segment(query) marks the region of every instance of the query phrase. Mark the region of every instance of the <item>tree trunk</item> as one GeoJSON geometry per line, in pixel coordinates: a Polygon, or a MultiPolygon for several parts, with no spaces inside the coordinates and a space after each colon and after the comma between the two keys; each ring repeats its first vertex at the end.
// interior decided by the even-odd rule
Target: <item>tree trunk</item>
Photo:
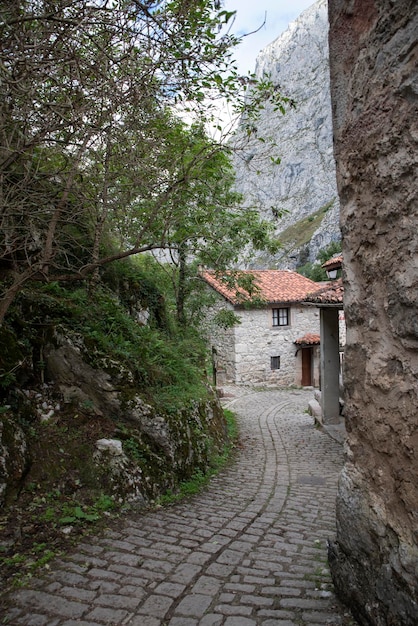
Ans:
{"type": "Polygon", "coordinates": [[[186,282],[187,276],[186,253],[186,246],[183,241],[178,248],[179,266],[178,291],[177,292],[177,317],[179,325],[183,327],[186,325],[185,305],[186,295],[186,282]]]}

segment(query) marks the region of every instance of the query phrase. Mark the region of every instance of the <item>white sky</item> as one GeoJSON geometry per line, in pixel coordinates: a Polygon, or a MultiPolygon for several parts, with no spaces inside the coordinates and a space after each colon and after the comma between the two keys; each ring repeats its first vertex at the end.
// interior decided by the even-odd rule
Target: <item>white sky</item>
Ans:
{"type": "Polygon", "coordinates": [[[244,75],[255,70],[255,61],[260,50],[273,41],[286,30],[290,22],[294,21],[305,9],[314,4],[315,0],[224,0],[224,10],[237,12],[232,30],[233,34],[240,35],[254,31],[262,25],[266,17],[266,22],[257,33],[245,37],[243,42],[235,50],[235,57],[238,63],[239,72],[244,75]]]}

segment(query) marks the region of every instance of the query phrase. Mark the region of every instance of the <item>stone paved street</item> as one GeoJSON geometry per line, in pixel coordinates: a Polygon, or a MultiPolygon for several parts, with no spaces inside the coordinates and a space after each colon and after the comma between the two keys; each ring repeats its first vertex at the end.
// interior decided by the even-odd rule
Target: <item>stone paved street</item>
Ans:
{"type": "Polygon", "coordinates": [[[311,626],[355,624],[335,598],[326,562],[326,543],[335,533],[335,498],[338,474],[342,464],[342,445],[313,425],[313,419],[305,412],[313,392],[304,390],[280,391],[254,391],[242,389],[223,403],[239,416],[242,445],[236,461],[212,481],[206,491],[190,500],[145,514],[129,515],[121,521],[118,530],[84,541],[72,555],[53,563],[47,576],[31,582],[30,587],[14,591],[11,607],[3,623],[23,626],[100,626],[105,624],[139,626],[311,626]]]}

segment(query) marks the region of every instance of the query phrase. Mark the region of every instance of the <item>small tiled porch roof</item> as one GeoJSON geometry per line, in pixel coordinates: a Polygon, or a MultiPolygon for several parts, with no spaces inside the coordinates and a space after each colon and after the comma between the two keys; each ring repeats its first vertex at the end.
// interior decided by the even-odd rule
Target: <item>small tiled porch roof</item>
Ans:
{"type": "Polygon", "coordinates": [[[342,309],[343,305],[343,300],[344,290],[342,280],[341,278],[336,280],[328,282],[328,283],[316,291],[309,294],[305,301],[307,303],[319,306],[336,306],[342,309]]]}
{"type": "Polygon", "coordinates": [[[297,339],[293,342],[297,345],[319,345],[320,343],[320,335],[312,333],[308,333],[304,335],[304,336],[297,339]]]}
{"type": "Polygon", "coordinates": [[[342,253],[331,258],[324,263],[321,267],[326,270],[340,269],[342,266],[343,260],[342,253]]]}
{"type": "MultiPolygon", "coordinates": [[[[270,304],[277,303],[284,304],[300,302],[306,299],[308,295],[316,291],[319,284],[297,273],[289,270],[242,270],[243,274],[253,275],[255,284],[258,290],[255,296],[270,304]]],[[[208,284],[230,302],[235,305],[240,305],[243,301],[251,299],[250,294],[241,288],[235,290],[230,288],[212,271],[203,271],[202,276],[208,284]]]]}

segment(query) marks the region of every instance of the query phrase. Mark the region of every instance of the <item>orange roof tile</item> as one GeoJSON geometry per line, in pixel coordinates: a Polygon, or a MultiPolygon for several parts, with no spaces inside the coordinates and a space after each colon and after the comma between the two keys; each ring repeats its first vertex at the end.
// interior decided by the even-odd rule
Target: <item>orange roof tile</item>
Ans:
{"type": "MultiPolygon", "coordinates": [[[[317,289],[318,284],[311,280],[295,272],[288,270],[243,270],[242,274],[253,275],[255,284],[259,290],[254,296],[262,299],[267,303],[288,303],[301,301],[317,289]]],[[[205,271],[201,273],[206,282],[219,293],[233,304],[239,304],[246,300],[250,299],[248,292],[243,289],[239,288],[235,290],[228,287],[221,279],[221,275],[217,276],[214,271],[205,271]]],[[[226,275],[231,274],[226,271],[226,275]]]]}
{"type": "Polygon", "coordinates": [[[312,333],[307,333],[302,337],[295,340],[294,343],[298,345],[315,345],[320,344],[320,335],[312,333]]]}

